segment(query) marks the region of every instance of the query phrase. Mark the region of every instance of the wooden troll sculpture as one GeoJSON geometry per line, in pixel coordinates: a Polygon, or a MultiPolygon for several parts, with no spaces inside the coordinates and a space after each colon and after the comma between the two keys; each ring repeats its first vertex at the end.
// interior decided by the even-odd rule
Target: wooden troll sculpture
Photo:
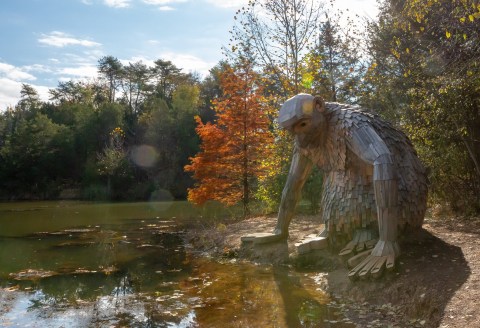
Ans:
{"type": "Polygon", "coordinates": [[[349,273],[350,278],[371,276],[378,277],[384,268],[391,269],[400,253],[397,237],[398,233],[410,228],[421,228],[426,210],[427,186],[426,172],[411,143],[405,135],[388,123],[373,115],[362,111],[357,107],[336,103],[325,103],[322,98],[304,94],[298,94],[285,102],[281,108],[278,119],[280,126],[292,132],[295,138],[294,152],[288,177],[283,192],[276,225],[273,235],[263,237],[272,240],[286,239],[288,235],[288,228],[305,182],[314,165],[324,172],[323,191],[321,200],[322,217],[326,227],[319,236],[334,247],[344,247],[339,253],[343,256],[352,256],[357,253],[364,253],[359,262],[349,273]],[[368,248],[372,252],[366,257],[368,248]]]}

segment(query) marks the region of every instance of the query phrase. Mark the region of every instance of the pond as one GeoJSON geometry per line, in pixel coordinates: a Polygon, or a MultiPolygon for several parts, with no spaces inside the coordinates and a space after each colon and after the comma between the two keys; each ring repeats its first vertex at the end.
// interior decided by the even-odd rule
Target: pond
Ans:
{"type": "Polygon", "coordinates": [[[225,214],[225,210],[215,205],[199,209],[185,202],[129,203],[34,202],[0,204],[0,326],[15,327],[353,327],[352,323],[340,316],[339,305],[332,300],[318,287],[317,280],[322,273],[300,273],[289,267],[260,265],[232,260],[222,262],[195,255],[184,244],[182,236],[186,224],[204,217],[218,218],[225,214]]]}

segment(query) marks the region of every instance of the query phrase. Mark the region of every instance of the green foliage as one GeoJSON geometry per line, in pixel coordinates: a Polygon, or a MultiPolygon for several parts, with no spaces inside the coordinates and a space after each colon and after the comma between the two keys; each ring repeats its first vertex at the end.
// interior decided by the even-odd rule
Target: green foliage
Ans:
{"type": "Polygon", "coordinates": [[[364,66],[359,50],[361,44],[360,39],[356,33],[355,24],[349,20],[344,29],[339,22],[342,18],[342,13],[330,9],[325,15],[325,20],[319,23],[318,36],[317,41],[302,63],[302,73],[304,86],[305,90],[312,94],[320,95],[327,101],[356,103],[357,99],[358,90],[364,71],[364,66]]]}
{"type": "Polygon", "coordinates": [[[279,207],[283,189],[289,172],[282,172],[267,177],[261,181],[255,195],[258,200],[262,201],[265,205],[264,212],[269,213],[276,212],[279,207]]]}
{"type": "Polygon", "coordinates": [[[60,82],[57,88],[50,90],[51,102],[42,102],[33,86],[23,85],[19,103],[0,114],[0,198],[53,198],[64,188],[83,188],[83,198],[100,200],[111,199],[145,199],[156,198],[161,190],[166,190],[176,198],[185,198],[187,188],[193,184],[190,175],[183,172],[183,167],[198,149],[198,138],[195,133],[195,120],[203,93],[209,93],[191,74],[185,74],[169,61],[157,60],[152,68],[140,62],[124,65],[117,59],[111,56],[101,57],[98,64],[99,79],[95,82],[87,83],[70,81],[60,82]],[[118,127],[123,130],[121,147],[114,141],[110,133],[118,127]]]}
{"type": "MultiPolygon", "coordinates": [[[[273,174],[260,181],[255,197],[264,204],[263,211],[265,213],[269,213],[276,212],[279,207],[283,189],[287,180],[288,174],[289,161],[285,163],[284,168],[275,174],[273,174]]],[[[302,198],[308,202],[308,212],[311,214],[317,214],[320,209],[320,203],[323,187],[323,174],[319,169],[315,168],[305,183],[302,192],[302,198]]]]}
{"type": "Polygon", "coordinates": [[[116,97],[116,91],[120,83],[123,67],[122,63],[116,58],[112,56],[105,56],[99,59],[98,66],[98,71],[101,77],[106,81],[108,90],[108,101],[111,103],[115,101],[116,97]]]}
{"type": "Polygon", "coordinates": [[[274,143],[265,146],[269,148],[271,156],[263,158],[264,164],[268,169],[266,176],[259,180],[259,186],[255,197],[266,204],[266,212],[273,212],[277,211],[281,200],[282,193],[289,171],[293,149],[293,142],[292,135],[279,127],[275,122],[272,127],[274,138],[274,143]]]}
{"type": "Polygon", "coordinates": [[[306,182],[302,191],[302,195],[303,199],[308,200],[309,204],[309,211],[313,214],[317,214],[320,209],[320,201],[322,193],[323,185],[323,173],[315,167],[314,169],[306,182]]]}
{"type": "Polygon", "coordinates": [[[172,111],[163,99],[156,99],[150,101],[151,110],[140,117],[139,122],[141,127],[144,132],[140,140],[142,144],[152,147],[151,161],[138,164],[145,172],[149,180],[153,182],[155,189],[170,189],[174,187],[175,181],[175,168],[179,166],[178,161],[178,150],[176,146],[175,120],[172,111]]]}
{"type": "Polygon", "coordinates": [[[192,85],[182,84],[184,85],[179,85],[173,93],[172,98],[172,107],[174,112],[178,114],[181,113],[189,113],[191,114],[196,112],[199,104],[199,95],[200,91],[198,85],[192,85]]]}
{"type": "Polygon", "coordinates": [[[68,177],[73,151],[73,138],[72,131],[66,126],[55,124],[45,115],[38,112],[27,118],[16,119],[14,130],[7,134],[5,142],[0,151],[1,160],[0,179],[0,187],[9,198],[17,194],[38,197],[53,197],[58,191],[51,182],[60,181],[68,177]]]}
{"type": "Polygon", "coordinates": [[[364,92],[361,98],[363,103],[377,109],[383,107],[383,114],[394,119],[408,133],[419,152],[420,156],[430,169],[431,193],[435,199],[448,202],[454,209],[470,212],[480,212],[480,127],[479,97],[480,85],[480,53],[476,45],[480,43],[480,35],[477,21],[480,17],[480,7],[470,0],[450,1],[423,1],[407,0],[402,2],[394,1],[385,1],[382,5],[378,24],[369,25],[371,65],[366,75],[364,92]]]}
{"type": "Polygon", "coordinates": [[[210,70],[210,74],[204,79],[200,86],[199,109],[199,113],[201,117],[203,122],[212,122],[215,117],[215,112],[212,108],[212,104],[213,100],[220,97],[222,93],[220,82],[220,77],[222,73],[226,66],[226,62],[221,62],[210,70]]]}
{"type": "Polygon", "coordinates": [[[40,98],[37,91],[31,86],[27,84],[23,84],[20,92],[21,98],[16,107],[18,111],[25,113],[26,112],[33,112],[41,107],[41,103],[40,98]]]}

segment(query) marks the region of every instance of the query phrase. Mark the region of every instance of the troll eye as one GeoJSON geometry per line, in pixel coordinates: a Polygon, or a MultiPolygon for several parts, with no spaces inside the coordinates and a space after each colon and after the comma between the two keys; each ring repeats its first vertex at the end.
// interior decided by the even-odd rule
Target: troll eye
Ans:
{"type": "Polygon", "coordinates": [[[306,122],[302,122],[300,125],[300,127],[304,127],[308,124],[306,122]]]}

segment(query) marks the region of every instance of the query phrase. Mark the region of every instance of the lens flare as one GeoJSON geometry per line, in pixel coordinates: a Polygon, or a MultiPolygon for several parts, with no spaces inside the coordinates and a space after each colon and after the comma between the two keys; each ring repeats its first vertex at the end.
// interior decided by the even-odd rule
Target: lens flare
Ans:
{"type": "Polygon", "coordinates": [[[135,164],[142,167],[150,167],[154,166],[157,161],[158,157],[158,154],[154,147],[147,145],[139,145],[141,146],[134,147],[131,152],[131,157],[135,164]]]}

